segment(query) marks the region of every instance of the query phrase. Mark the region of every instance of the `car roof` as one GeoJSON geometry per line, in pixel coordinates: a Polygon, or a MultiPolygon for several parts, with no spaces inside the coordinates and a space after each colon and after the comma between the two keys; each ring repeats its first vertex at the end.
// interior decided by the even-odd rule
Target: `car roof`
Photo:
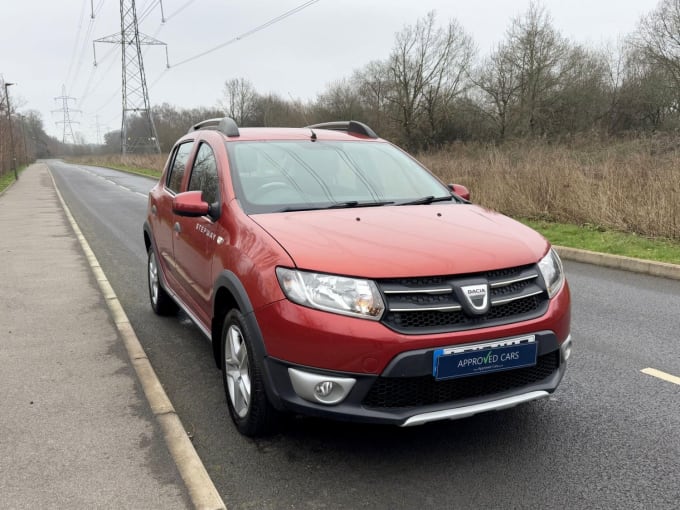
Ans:
{"type": "Polygon", "coordinates": [[[231,117],[207,119],[191,126],[187,134],[189,137],[199,131],[205,133],[219,134],[226,141],[254,141],[277,140],[329,140],[337,141],[378,140],[376,133],[367,125],[357,121],[335,121],[311,125],[301,128],[279,127],[262,127],[240,128],[231,117]]]}
{"type": "Polygon", "coordinates": [[[373,141],[377,139],[362,135],[334,130],[305,128],[261,128],[239,128],[239,136],[230,137],[222,133],[225,140],[230,142],[245,141],[286,140],[309,140],[314,137],[317,140],[340,141],[373,141]]]}

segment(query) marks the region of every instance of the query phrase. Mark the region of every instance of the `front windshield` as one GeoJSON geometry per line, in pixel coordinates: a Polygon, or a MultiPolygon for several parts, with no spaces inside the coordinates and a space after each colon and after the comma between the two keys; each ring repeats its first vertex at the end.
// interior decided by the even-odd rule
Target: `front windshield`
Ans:
{"type": "Polygon", "coordinates": [[[347,206],[352,207],[403,203],[425,197],[450,197],[450,191],[415,161],[398,149],[388,143],[357,141],[322,141],[301,140],[297,141],[274,141],[232,142],[227,144],[232,176],[238,199],[247,214],[347,206]]]}

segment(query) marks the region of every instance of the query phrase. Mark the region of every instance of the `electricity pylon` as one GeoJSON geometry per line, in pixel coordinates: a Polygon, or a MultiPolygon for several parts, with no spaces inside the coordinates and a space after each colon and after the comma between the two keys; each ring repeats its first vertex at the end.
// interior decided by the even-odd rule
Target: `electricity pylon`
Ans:
{"type": "Polygon", "coordinates": [[[159,45],[166,46],[166,60],[167,66],[167,44],[139,32],[135,0],[120,0],[121,32],[95,40],[93,43],[111,43],[121,45],[122,57],[122,107],[121,150],[123,154],[131,153],[152,152],[160,153],[160,147],[151,113],[141,48],[144,45],[159,45]],[[137,118],[141,121],[129,132],[133,121],[137,118]]]}
{"type": "Polygon", "coordinates": [[[72,124],[79,124],[78,121],[71,120],[70,112],[80,112],[80,110],[69,109],[69,101],[75,101],[75,98],[67,96],[65,84],[62,87],[62,95],[54,98],[57,101],[61,101],[62,105],[62,109],[52,110],[53,113],[63,113],[63,120],[55,122],[57,125],[61,124],[63,127],[62,143],[67,144],[70,137],[70,143],[75,144],[76,140],[74,134],[72,124]]]}

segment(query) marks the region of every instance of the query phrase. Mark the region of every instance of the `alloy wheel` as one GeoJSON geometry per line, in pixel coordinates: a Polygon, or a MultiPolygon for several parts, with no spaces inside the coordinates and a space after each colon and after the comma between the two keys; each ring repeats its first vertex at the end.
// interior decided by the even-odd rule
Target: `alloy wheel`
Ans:
{"type": "Polygon", "coordinates": [[[235,413],[241,418],[246,416],[250,408],[251,390],[251,383],[247,347],[244,341],[243,335],[239,327],[233,324],[228,328],[224,351],[225,361],[225,370],[229,397],[235,413]]]}
{"type": "Polygon", "coordinates": [[[153,304],[157,305],[158,301],[159,291],[159,282],[157,262],[156,259],[155,254],[152,250],[149,257],[148,271],[149,283],[150,296],[153,304]]]}

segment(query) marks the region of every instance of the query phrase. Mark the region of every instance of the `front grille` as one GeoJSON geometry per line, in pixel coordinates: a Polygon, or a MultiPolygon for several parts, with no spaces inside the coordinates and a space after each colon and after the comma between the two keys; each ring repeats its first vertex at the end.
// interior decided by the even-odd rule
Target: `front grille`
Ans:
{"type": "Polygon", "coordinates": [[[543,315],[547,310],[549,301],[543,282],[535,265],[529,265],[474,274],[381,280],[377,282],[386,300],[387,309],[382,321],[385,325],[398,332],[406,334],[428,334],[449,332],[501,325],[532,319],[543,315]],[[466,312],[464,304],[460,301],[455,289],[471,281],[488,282],[491,306],[488,312],[481,316],[466,312]]]}
{"type": "Polygon", "coordinates": [[[364,407],[377,408],[405,408],[450,403],[467,399],[487,396],[531,385],[549,377],[559,368],[559,350],[539,357],[535,366],[482,375],[440,381],[436,381],[432,375],[419,377],[401,378],[387,378],[379,377],[374,383],[362,403],[364,407]]]}

